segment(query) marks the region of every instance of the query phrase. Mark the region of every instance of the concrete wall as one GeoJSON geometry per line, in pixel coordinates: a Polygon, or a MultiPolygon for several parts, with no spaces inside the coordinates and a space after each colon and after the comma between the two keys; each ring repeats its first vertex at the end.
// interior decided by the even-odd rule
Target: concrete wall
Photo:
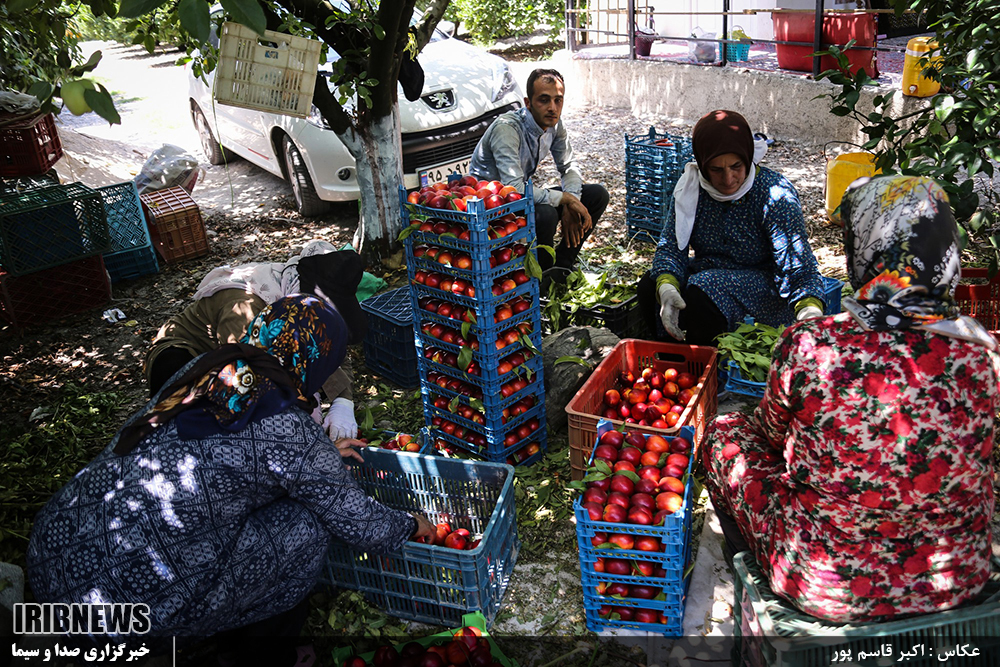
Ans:
{"type": "MultiPolygon", "coordinates": [[[[736,110],[746,116],[754,131],[762,131],[772,138],[790,139],[817,144],[833,141],[864,141],[857,124],[849,117],[837,117],[830,113],[830,100],[813,98],[834,92],[836,87],[826,81],[815,81],[798,76],[742,69],[737,67],[710,67],[668,62],[572,57],[566,50],[557,54],[555,66],[566,75],[568,104],[628,109],[634,114],[649,114],[694,121],[713,109],[726,108],[736,110]]],[[[893,115],[903,114],[926,101],[902,96],[897,89],[891,111],[893,115]]],[[[887,88],[872,88],[863,95],[859,106],[869,112],[873,95],[891,92],[887,88]]]]}

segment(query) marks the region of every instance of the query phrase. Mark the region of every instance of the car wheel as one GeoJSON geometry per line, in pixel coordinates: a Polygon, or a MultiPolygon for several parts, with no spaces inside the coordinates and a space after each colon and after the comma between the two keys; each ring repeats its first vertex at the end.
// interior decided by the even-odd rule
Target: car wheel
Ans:
{"type": "Polygon", "coordinates": [[[215,139],[210,126],[204,113],[196,106],[193,111],[193,120],[199,135],[201,147],[209,163],[213,165],[218,165],[223,164],[232,160],[232,153],[223,148],[219,142],[215,139]]]}
{"type": "Polygon", "coordinates": [[[299,213],[304,217],[311,217],[323,214],[329,209],[329,203],[319,198],[300,152],[288,136],[283,137],[283,153],[289,181],[291,185],[299,213]]]}

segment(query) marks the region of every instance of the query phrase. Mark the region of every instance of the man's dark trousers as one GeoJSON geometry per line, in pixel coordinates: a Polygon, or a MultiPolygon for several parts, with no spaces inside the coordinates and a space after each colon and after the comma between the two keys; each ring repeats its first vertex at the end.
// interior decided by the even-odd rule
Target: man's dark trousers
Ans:
{"type": "MultiPolygon", "coordinates": [[[[542,245],[552,246],[554,238],[560,222],[561,207],[535,204],[535,218],[537,242],[542,245]]],[[[593,223],[590,230],[585,233],[584,240],[592,233],[609,202],[609,194],[601,184],[583,184],[580,200],[590,214],[593,223]]],[[[557,248],[554,263],[550,253],[543,251],[538,252],[539,263],[542,270],[555,266],[571,270],[574,266],[582,244],[574,248],[567,247],[565,235],[557,248]]]]}

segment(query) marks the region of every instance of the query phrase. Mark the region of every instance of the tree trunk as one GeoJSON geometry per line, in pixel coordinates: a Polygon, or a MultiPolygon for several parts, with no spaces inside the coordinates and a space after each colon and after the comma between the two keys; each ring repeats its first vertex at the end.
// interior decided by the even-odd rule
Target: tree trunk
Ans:
{"type": "Polygon", "coordinates": [[[354,246],[368,264],[389,257],[397,245],[396,239],[401,228],[399,189],[403,182],[399,117],[398,107],[394,106],[389,114],[381,118],[373,119],[363,127],[355,128],[353,142],[357,148],[348,144],[356,160],[357,178],[362,195],[360,201],[360,222],[354,238],[354,246]]]}

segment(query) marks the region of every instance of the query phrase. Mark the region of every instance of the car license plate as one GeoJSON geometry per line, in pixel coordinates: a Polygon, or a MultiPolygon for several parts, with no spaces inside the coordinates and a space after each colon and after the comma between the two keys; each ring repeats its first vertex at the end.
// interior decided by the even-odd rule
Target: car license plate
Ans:
{"type": "Polygon", "coordinates": [[[449,175],[453,173],[457,173],[463,175],[467,174],[471,161],[471,156],[466,158],[424,169],[418,171],[420,186],[423,187],[431,185],[438,182],[446,182],[449,175]]]}

